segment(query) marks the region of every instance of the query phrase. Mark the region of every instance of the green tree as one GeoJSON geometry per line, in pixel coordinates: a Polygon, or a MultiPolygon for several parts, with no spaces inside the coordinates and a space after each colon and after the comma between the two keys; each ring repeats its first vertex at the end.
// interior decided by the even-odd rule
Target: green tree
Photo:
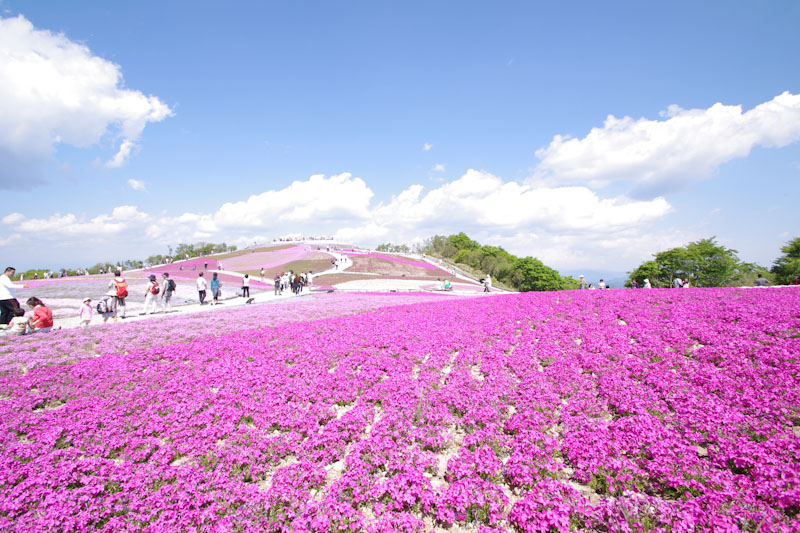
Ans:
{"type": "Polygon", "coordinates": [[[645,278],[651,282],[652,287],[661,287],[661,274],[658,263],[653,260],[643,263],[633,271],[629,273],[629,280],[625,284],[626,288],[631,286],[630,280],[635,280],[642,287],[645,278]]]}
{"type": "Polygon", "coordinates": [[[771,271],[774,275],[776,284],[786,285],[791,284],[796,276],[800,275],[800,236],[788,242],[788,243],[780,249],[783,255],[774,261],[771,271]]]}
{"type": "Polygon", "coordinates": [[[747,270],[738,258],[736,250],[730,249],[716,243],[713,237],[690,243],[686,248],[688,257],[689,276],[693,279],[694,285],[709,287],[726,286],[731,284],[740,274],[741,269],[747,270]]]}
{"type": "Polygon", "coordinates": [[[530,257],[525,257],[517,261],[517,268],[520,274],[518,288],[521,292],[534,291],[552,291],[567,289],[567,284],[557,271],[543,264],[540,260],[530,257]]]}
{"type": "MultiPolygon", "coordinates": [[[[675,278],[689,278],[692,285],[706,287],[729,286],[739,284],[751,273],[756,271],[757,267],[739,260],[736,250],[730,249],[716,242],[714,237],[690,243],[684,246],[657,253],[654,260],[643,262],[629,276],[640,284],[644,278],[649,278],[653,287],[671,287],[675,278]]],[[[625,286],[631,286],[628,281],[625,286]]]]}
{"type": "Polygon", "coordinates": [[[471,239],[465,234],[462,232],[456,235],[451,235],[448,239],[452,245],[456,247],[456,249],[460,250],[464,249],[471,250],[475,250],[480,248],[480,244],[475,241],[471,239]]]}

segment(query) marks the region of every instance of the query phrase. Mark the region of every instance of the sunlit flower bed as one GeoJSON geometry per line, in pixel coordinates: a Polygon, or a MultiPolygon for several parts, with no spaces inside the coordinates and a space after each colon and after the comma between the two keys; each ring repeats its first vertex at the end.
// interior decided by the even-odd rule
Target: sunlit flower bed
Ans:
{"type": "Polygon", "coordinates": [[[318,251],[313,247],[306,245],[300,245],[292,247],[273,249],[266,251],[257,251],[253,253],[243,253],[234,257],[220,260],[226,270],[242,271],[251,270],[269,269],[295,261],[317,259],[325,259],[329,260],[333,258],[330,254],[318,251]]]}
{"type": "MultiPolygon", "coordinates": [[[[127,322],[101,324],[85,329],[74,328],[21,337],[0,336],[0,374],[26,372],[34,368],[56,365],[71,364],[78,360],[147,349],[157,346],[188,342],[199,338],[220,336],[240,330],[247,330],[322,318],[347,315],[389,306],[428,301],[438,296],[426,294],[316,294],[300,298],[296,301],[280,301],[221,310],[211,313],[205,312],[155,317],[145,322],[127,322]]],[[[128,310],[139,310],[137,306],[129,302],[128,310]]]]}
{"type": "MultiPolygon", "coordinates": [[[[205,327],[219,336],[198,336],[195,327],[178,321],[106,328],[103,342],[113,343],[100,357],[52,355],[49,366],[0,376],[0,530],[31,531],[416,531],[473,529],[487,531],[797,531],[800,498],[800,289],[720,290],[582,291],[448,299],[302,322],[265,318],[261,330],[245,320],[205,327]]],[[[80,350],[78,344],[63,344],[52,352],[80,350]]]]}
{"type": "Polygon", "coordinates": [[[374,258],[396,263],[403,264],[430,270],[434,270],[438,268],[436,266],[424,261],[416,260],[402,256],[396,255],[376,253],[374,252],[361,252],[352,250],[345,251],[347,256],[374,258]]]}

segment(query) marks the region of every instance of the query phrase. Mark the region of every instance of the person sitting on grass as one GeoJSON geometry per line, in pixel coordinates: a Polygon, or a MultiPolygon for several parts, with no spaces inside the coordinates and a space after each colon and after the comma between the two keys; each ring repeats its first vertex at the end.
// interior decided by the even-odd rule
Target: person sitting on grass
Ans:
{"type": "Polygon", "coordinates": [[[34,311],[28,322],[29,327],[35,332],[50,332],[53,328],[53,319],[52,312],[38,297],[30,297],[25,303],[34,311]]]}
{"type": "Polygon", "coordinates": [[[24,309],[17,307],[12,312],[12,319],[8,327],[10,335],[20,336],[29,333],[29,327],[27,321],[23,318],[25,314],[24,309]]]}

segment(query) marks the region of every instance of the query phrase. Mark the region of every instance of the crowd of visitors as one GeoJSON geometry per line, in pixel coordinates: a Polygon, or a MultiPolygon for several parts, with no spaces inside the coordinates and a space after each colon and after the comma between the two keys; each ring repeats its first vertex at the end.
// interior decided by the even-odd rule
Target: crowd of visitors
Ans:
{"type": "Polygon", "coordinates": [[[294,294],[299,295],[305,287],[310,287],[312,281],[313,273],[311,272],[297,274],[291,270],[287,272],[277,274],[273,280],[275,295],[280,295],[286,290],[291,290],[294,294]]]}

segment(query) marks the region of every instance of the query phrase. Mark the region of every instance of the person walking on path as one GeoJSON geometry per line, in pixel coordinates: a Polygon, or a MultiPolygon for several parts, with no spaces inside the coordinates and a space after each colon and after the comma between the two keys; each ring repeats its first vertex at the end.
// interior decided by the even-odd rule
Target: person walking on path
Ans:
{"type": "Polygon", "coordinates": [[[260,278],[261,282],[264,282],[265,273],[265,269],[262,267],[260,271],[260,278]]]}
{"type": "Polygon", "coordinates": [[[491,292],[491,279],[490,275],[487,274],[487,275],[484,280],[484,292],[487,293],[491,292]]]}
{"type": "Polygon", "coordinates": [[[242,280],[242,297],[249,298],[250,296],[250,288],[249,284],[250,282],[249,275],[245,274],[242,280]]]}
{"type": "Polygon", "coordinates": [[[48,332],[52,330],[53,324],[53,320],[52,311],[44,305],[44,304],[38,297],[31,297],[25,303],[34,311],[28,322],[31,329],[35,332],[48,332]]]}
{"type": "Polygon", "coordinates": [[[84,299],[79,311],[80,327],[87,327],[90,323],[92,318],[93,312],[91,305],[92,300],[88,297],[84,298],[84,299]]]}
{"type": "Polygon", "coordinates": [[[176,289],[176,285],[174,280],[170,279],[168,273],[164,272],[162,275],[163,280],[162,291],[162,313],[169,313],[171,310],[171,299],[173,294],[176,289]]]}
{"type": "Polygon", "coordinates": [[[148,310],[152,303],[152,310],[150,314],[156,313],[158,295],[160,292],[160,288],[155,275],[151,274],[149,277],[149,282],[146,287],[144,307],[143,312],[139,315],[144,315],[148,314],[148,310]]]}
{"type": "Polygon", "coordinates": [[[15,268],[10,266],[5,269],[4,273],[0,277],[0,325],[8,325],[12,318],[14,309],[20,308],[19,302],[16,298],[16,290],[25,288],[25,284],[14,284],[11,280],[15,273],[15,268]]]}
{"type": "Polygon", "coordinates": [[[196,288],[197,286],[199,300],[201,305],[205,305],[205,301],[206,295],[207,285],[206,281],[203,276],[203,272],[199,272],[196,284],[196,288]]]}
{"type": "Polygon", "coordinates": [[[107,294],[113,297],[112,304],[115,323],[119,314],[119,308],[122,307],[122,316],[119,318],[126,319],[126,300],[128,293],[126,280],[121,275],[121,271],[119,270],[114,271],[115,277],[108,283],[109,290],[107,294]]]}
{"type": "Polygon", "coordinates": [[[218,300],[220,291],[220,281],[216,272],[213,272],[212,279],[210,283],[210,287],[212,294],[213,300],[213,304],[219,304],[218,300]]]}
{"type": "Polygon", "coordinates": [[[276,274],[273,282],[274,284],[274,291],[275,296],[277,296],[282,292],[281,287],[281,276],[278,274],[276,274]]]}

